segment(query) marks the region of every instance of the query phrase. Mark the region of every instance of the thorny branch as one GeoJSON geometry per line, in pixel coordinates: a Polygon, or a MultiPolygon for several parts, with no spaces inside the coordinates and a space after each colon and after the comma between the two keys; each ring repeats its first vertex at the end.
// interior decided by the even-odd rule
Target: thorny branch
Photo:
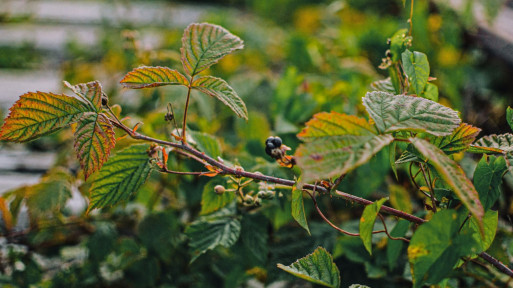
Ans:
{"type": "MultiPolygon", "coordinates": [[[[265,175],[258,173],[249,172],[239,169],[230,167],[219,161],[214,159],[190,146],[186,143],[177,143],[158,139],[147,136],[132,130],[119,121],[111,120],[111,123],[123,130],[131,137],[135,139],[152,142],[163,145],[169,146],[186,152],[213,166],[219,168],[219,175],[232,175],[236,177],[244,177],[262,181],[270,182],[287,186],[292,186],[296,185],[296,181],[265,175]]],[[[386,213],[409,221],[419,225],[427,221],[426,220],[393,208],[384,205],[380,207],[380,212],[386,213]]],[[[485,252],[478,254],[482,259],[488,262],[500,271],[508,276],[513,277],[513,271],[500,261],[485,252]]],[[[335,189],[333,193],[342,198],[365,206],[373,203],[372,201],[355,196],[335,189]]],[[[328,193],[328,189],[324,187],[310,184],[305,184],[301,189],[328,193]]],[[[340,230],[334,225],[332,225],[333,228],[340,230]]]]}

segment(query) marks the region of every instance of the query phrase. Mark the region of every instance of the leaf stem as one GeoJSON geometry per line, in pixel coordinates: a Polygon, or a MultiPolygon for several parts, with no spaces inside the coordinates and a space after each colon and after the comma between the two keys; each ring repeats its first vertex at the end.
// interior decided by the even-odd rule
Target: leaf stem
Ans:
{"type": "Polygon", "coordinates": [[[437,211],[437,201],[435,198],[434,194],[434,190],[432,186],[430,181],[428,180],[426,171],[424,167],[424,164],[420,163],[419,166],[420,167],[425,181],[428,188],[430,192],[429,196],[431,200],[432,204],[432,211],[436,213],[437,211]]]}
{"type": "Polygon", "coordinates": [[[185,146],[187,144],[186,137],[186,125],[188,109],[192,87],[193,80],[194,76],[191,76],[191,78],[189,82],[187,96],[186,102],[184,110],[184,114],[182,128],[182,142],[185,146]]]}
{"type": "Polygon", "coordinates": [[[408,19],[409,25],[410,23],[409,36],[413,35],[412,34],[413,26],[412,24],[413,14],[414,0],[411,0],[410,14],[410,18],[408,19]]]}

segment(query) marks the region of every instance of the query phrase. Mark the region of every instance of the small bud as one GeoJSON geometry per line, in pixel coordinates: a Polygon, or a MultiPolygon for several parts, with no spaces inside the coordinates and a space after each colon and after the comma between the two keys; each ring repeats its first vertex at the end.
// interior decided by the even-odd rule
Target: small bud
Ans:
{"type": "Polygon", "coordinates": [[[253,197],[249,195],[246,195],[244,198],[243,204],[247,206],[249,206],[253,205],[254,201],[253,197]]]}
{"type": "Polygon", "coordinates": [[[261,206],[261,199],[257,197],[258,198],[254,199],[254,206],[261,206]]]}
{"type": "Polygon", "coordinates": [[[215,193],[219,195],[223,194],[226,190],[224,186],[220,185],[216,185],[214,188],[215,193]]]}
{"type": "Polygon", "coordinates": [[[259,191],[257,194],[258,197],[261,198],[265,198],[266,192],[267,191],[259,191]]]}

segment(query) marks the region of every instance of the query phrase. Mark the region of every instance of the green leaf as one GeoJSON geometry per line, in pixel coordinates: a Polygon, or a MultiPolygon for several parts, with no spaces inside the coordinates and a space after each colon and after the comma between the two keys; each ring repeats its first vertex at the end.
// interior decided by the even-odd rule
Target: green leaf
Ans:
{"type": "Polygon", "coordinates": [[[372,255],[372,233],[375,221],[381,207],[383,203],[388,199],[383,198],[378,200],[371,204],[366,206],[360,219],[359,232],[360,230],[360,237],[362,240],[367,251],[372,255]]]}
{"type": "MultiPolygon", "coordinates": [[[[386,252],[387,254],[387,258],[389,266],[389,270],[391,271],[395,268],[398,263],[399,256],[400,256],[404,245],[404,241],[400,240],[396,240],[388,239],[386,252]]],[[[404,237],[410,226],[410,222],[406,220],[399,220],[395,226],[389,234],[393,237],[404,237]]]]}
{"type": "Polygon", "coordinates": [[[55,212],[63,208],[69,198],[71,198],[71,188],[69,182],[61,180],[54,180],[52,181],[46,181],[32,186],[26,187],[25,193],[26,201],[30,217],[36,220],[40,217],[44,216],[45,213],[50,212],[55,212]]]}
{"type": "Polygon", "coordinates": [[[487,156],[485,153],[477,165],[474,173],[473,180],[474,185],[479,194],[479,198],[483,205],[485,211],[491,208],[500,196],[500,187],[502,182],[502,178],[507,171],[507,167],[505,159],[503,157],[487,156]]]}
{"type": "Polygon", "coordinates": [[[260,263],[267,263],[268,253],[269,248],[268,245],[268,227],[269,221],[261,214],[245,214],[242,220],[241,227],[241,240],[244,245],[256,258],[260,263]]]}
{"type": "Polygon", "coordinates": [[[240,222],[232,210],[228,208],[223,208],[222,210],[206,216],[203,216],[189,225],[185,231],[190,240],[189,245],[191,250],[192,256],[191,262],[195,261],[198,257],[207,251],[215,249],[216,247],[220,245],[227,248],[231,247],[236,242],[239,237],[241,226],[240,222]]]}
{"type": "Polygon", "coordinates": [[[461,123],[459,127],[454,130],[451,135],[439,137],[430,137],[431,143],[441,149],[445,153],[449,155],[450,154],[456,153],[467,150],[472,142],[473,142],[479,133],[480,133],[481,129],[477,128],[465,123],[461,123]]]}
{"type": "Polygon", "coordinates": [[[37,92],[30,92],[20,96],[19,100],[10,108],[10,113],[4,121],[3,125],[0,131],[0,140],[16,142],[23,142],[30,141],[45,135],[49,134],[78,121],[84,114],[91,110],[83,102],[77,99],[63,94],[59,95],[51,93],[37,92]]]}
{"type": "Polygon", "coordinates": [[[370,160],[379,151],[393,140],[392,135],[376,135],[376,130],[364,119],[348,115],[335,112],[328,113],[324,112],[315,115],[311,120],[306,123],[306,128],[301,131],[297,136],[307,143],[301,145],[296,151],[296,160],[299,166],[303,171],[302,180],[306,182],[338,176],[346,173],[370,160]]]}
{"type": "Polygon", "coordinates": [[[423,98],[403,95],[394,95],[387,92],[368,92],[363,99],[363,104],[366,108],[370,116],[374,121],[377,127],[380,132],[388,132],[400,130],[421,131],[429,133],[436,136],[443,136],[451,134],[454,129],[457,128],[461,121],[456,111],[437,103],[423,98]]]}
{"type": "Polygon", "coordinates": [[[406,49],[409,44],[410,46],[411,40],[411,36],[407,36],[408,29],[399,29],[390,39],[390,46],[391,58],[393,62],[396,62],[400,60],[402,54],[406,49]]]}
{"type": "Polygon", "coordinates": [[[466,215],[459,215],[455,210],[443,210],[434,214],[430,221],[419,226],[411,240],[408,249],[408,257],[411,265],[414,288],[421,287],[425,283],[436,284],[444,278],[450,273],[460,257],[471,255],[477,253],[478,246],[472,235],[466,231],[458,231],[466,215]]]}
{"type": "Polygon", "coordinates": [[[219,141],[216,137],[206,133],[196,131],[188,130],[189,135],[192,136],[194,142],[197,146],[199,150],[214,158],[222,155],[221,145],[219,141]]]}
{"type": "Polygon", "coordinates": [[[69,88],[77,95],[87,103],[88,107],[90,107],[92,111],[100,112],[102,107],[102,96],[106,97],[102,91],[101,85],[98,81],[94,81],[86,83],[81,83],[76,85],[72,85],[66,81],[63,83],[69,88]]]}
{"type": "Polygon", "coordinates": [[[189,80],[183,75],[176,70],[165,67],[153,67],[143,66],[133,70],[127,74],[125,76],[120,82],[123,86],[127,88],[136,89],[156,87],[168,85],[177,85],[188,86],[189,80]]]}
{"type": "Polygon", "coordinates": [[[470,181],[465,175],[464,171],[451,159],[447,156],[437,147],[424,140],[416,138],[410,138],[410,141],[421,154],[428,159],[430,164],[434,166],[436,170],[442,178],[456,194],[463,203],[476,218],[481,225],[484,214],[483,207],[479,199],[479,195],[478,193],[470,181]]]}
{"type": "Polygon", "coordinates": [[[113,205],[121,201],[127,200],[147,179],[151,171],[151,166],[149,157],[147,151],[150,145],[133,145],[120,151],[114,155],[107,161],[98,175],[94,178],[90,192],[90,202],[88,211],[97,208],[113,205]]]}
{"type": "Polygon", "coordinates": [[[204,76],[194,80],[192,84],[192,88],[200,91],[208,95],[216,98],[222,102],[230,108],[237,116],[241,118],[248,119],[248,113],[246,107],[244,103],[233,89],[222,79],[210,76],[204,76]]]}
{"type": "Polygon", "coordinates": [[[431,83],[427,83],[425,89],[420,96],[429,100],[436,102],[438,102],[439,97],[439,93],[438,86],[435,86],[437,85],[431,83]]]}
{"type": "Polygon", "coordinates": [[[402,185],[389,185],[390,201],[392,207],[404,212],[411,214],[412,212],[412,206],[409,193],[402,185]]]}
{"type": "Polygon", "coordinates": [[[426,54],[416,51],[412,52],[406,49],[402,54],[402,59],[404,71],[407,76],[411,86],[412,86],[414,91],[416,95],[421,95],[425,87],[429,77],[430,69],[428,60],[426,54]]]}
{"type": "Polygon", "coordinates": [[[471,217],[465,224],[462,229],[463,233],[468,233],[472,234],[474,239],[478,245],[479,248],[476,254],[487,250],[491,245],[495,237],[497,231],[498,223],[498,211],[488,210],[485,214],[483,219],[484,227],[484,237],[480,234],[479,225],[475,217],[471,217]]]}
{"type": "Polygon", "coordinates": [[[277,267],[295,276],[313,283],[329,287],[340,287],[340,273],[331,256],[324,248],[318,247],[314,252],[300,259],[288,266],[282,264],[278,264],[277,267]]]}
{"type": "Polygon", "coordinates": [[[305,212],[303,198],[303,191],[300,189],[296,189],[295,185],[292,190],[292,215],[293,217],[300,225],[302,227],[307,231],[310,236],[311,234],[308,226],[307,219],[305,212]]]}
{"type": "Polygon", "coordinates": [[[376,81],[372,83],[371,84],[371,88],[375,91],[381,91],[391,93],[396,93],[396,90],[392,81],[391,77],[388,77],[388,78],[381,80],[376,81]]]}
{"type": "Polygon", "coordinates": [[[188,26],[185,30],[182,39],[181,58],[183,66],[188,75],[193,76],[219,61],[220,59],[236,50],[243,49],[243,41],[238,37],[232,34],[222,27],[207,23],[199,24],[195,23],[188,26]]]}
{"type": "Polygon", "coordinates": [[[93,173],[100,170],[104,162],[108,160],[111,150],[115,145],[115,141],[116,141],[114,129],[108,118],[103,114],[89,113],[80,120],[74,134],[74,147],[84,173],[86,179],[93,173]]]}
{"type": "Polygon", "coordinates": [[[172,261],[171,258],[180,240],[180,226],[175,216],[169,212],[159,212],[147,215],[139,224],[137,229],[138,231],[138,235],[145,247],[156,254],[159,258],[168,263],[172,261]]]}
{"type": "Polygon", "coordinates": [[[507,111],[507,117],[506,115],[507,121],[511,129],[513,130],[513,110],[512,108],[508,106],[507,111]]]}
{"type": "Polygon", "coordinates": [[[396,142],[392,142],[389,146],[389,163],[392,170],[395,176],[396,180],[398,180],[398,177],[396,163],[396,142]]]}
{"type": "Polygon", "coordinates": [[[302,180],[308,182],[315,180],[325,179],[347,173],[359,166],[367,162],[382,149],[393,141],[393,137],[389,135],[359,136],[359,135],[340,135],[309,143],[302,144],[295,152],[297,164],[302,170],[302,180]]]}
{"type": "Polygon", "coordinates": [[[214,190],[214,187],[220,182],[214,179],[207,183],[204,187],[202,195],[201,206],[201,210],[200,214],[203,215],[211,213],[217,211],[222,208],[233,202],[235,198],[235,193],[227,191],[221,194],[217,194],[214,190]]]}

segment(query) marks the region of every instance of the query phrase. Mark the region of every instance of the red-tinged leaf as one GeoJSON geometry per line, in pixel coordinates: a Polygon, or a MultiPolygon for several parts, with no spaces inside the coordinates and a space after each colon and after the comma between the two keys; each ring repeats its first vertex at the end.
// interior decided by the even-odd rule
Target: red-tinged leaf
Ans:
{"type": "Polygon", "coordinates": [[[120,82],[123,86],[129,88],[133,89],[137,89],[155,87],[163,86],[168,85],[179,85],[188,86],[189,81],[186,77],[176,70],[165,67],[150,67],[144,66],[135,69],[127,74],[120,82]]]}
{"type": "Polygon", "coordinates": [[[104,114],[89,113],[78,124],[75,134],[75,142],[74,146],[86,179],[94,172],[100,170],[104,162],[108,160],[111,150],[115,145],[115,133],[112,125],[104,114]]]}
{"type": "Polygon", "coordinates": [[[94,81],[86,83],[76,84],[78,85],[72,85],[64,80],[64,84],[69,88],[76,94],[87,102],[87,104],[92,104],[92,110],[97,111],[97,112],[101,111],[102,105],[102,97],[106,97],[102,91],[101,85],[98,81],[94,81]]]}
{"type": "Polygon", "coordinates": [[[362,118],[333,112],[329,113],[324,112],[314,115],[314,118],[307,122],[306,127],[303,131],[298,134],[298,137],[305,141],[296,151],[295,155],[297,164],[302,170],[302,181],[308,182],[314,180],[319,180],[341,175],[346,173],[367,162],[384,147],[391,143],[394,138],[390,135],[376,135],[377,131],[369,122],[362,118]]]}
{"type": "Polygon", "coordinates": [[[140,122],[136,123],[136,124],[132,130],[133,134],[134,133],[137,131],[141,124],[144,124],[141,122],[140,122]]]}
{"type": "Polygon", "coordinates": [[[384,134],[386,135],[360,136],[350,135],[332,136],[316,141],[305,143],[299,146],[295,153],[297,165],[302,169],[302,182],[307,183],[316,180],[325,179],[345,174],[366,163],[376,154],[382,149],[393,141],[393,135],[384,134]]]}
{"type": "Polygon", "coordinates": [[[10,108],[10,114],[5,120],[0,132],[0,140],[19,142],[26,142],[54,132],[73,123],[78,121],[85,113],[90,110],[84,103],[77,99],[69,96],[50,93],[38,92],[30,92],[20,96],[19,100],[10,108]]]}
{"type": "Polygon", "coordinates": [[[220,173],[216,172],[204,172],[206,173],[202,173],[201,176],[214,177],[218,175],[220,173]]]}
{"type": "Polygon", "coordinates": [[[2,197],[0,197],[0,211],[2,215],[3,222],[7,231],[9,231],[12,229],[13,223],[12,219],[12,215],[9,209],[5,199],[2,197]]]}
{"type": "Polygon", "coordinates": [[[414,146],[423,156],[427,158],[430,164],[434,166],[434,167],[441,177],[451,188],[467,208],[476,218],[481,228],[483,228],[483,223],[484,209],[479,199],[479,195],[474,186],[466,176],[464,172],[458,164],[443,153],[444,152],[432,144],[424,140],[416,138],[411,138],[409,139],[414,146]]]}
{"type": "Polygon", "coordinates": [[[244,102],[240,98],[234,90],[222,79],[210,76],[206,76],[196,79],[193,83],[191,88],[196,89],[208,95],[216,98],[222,102],[230,108],[237,116],[241,118],[248,119],[248,113],[244,102]]]}
{"type": "Polygon", "coordinates": [[[243,48],[243,41],[238,37],[232,34],[224,28],[219,26],[207,23],[200,23],[202,24],[193,23],[185,29],[182,39],[181,58],[183,66],[188,75],[194,76],[219,61],[220,59],[234,51],[243,48]]]}
{"type": "Polygon", "coordinates": [[[481,130],[482,129],[477,128],[465,123],[461,123],[459,127],[454,130],[451,135],[439,137],[432,137],[431,143],[438,147],[447,154],[451,154],[456,153],[467,150],[470,145],[475,139],[481,130]]]}
{"type": "Polygon", "coordinates": [[[365,136],[365,135],[369,136],[376,135],[377,133],[376,129],[365,119],[350,115],[343,114],[335,112],[327,113],[329,112],[322,112],[314,115],[313,118],[306,123],[306,127],[296,136],[306,142],[310,142],[314,140],[332,136],[351,135],[365,136]]]}
{"type": "Polygon", "coordinates": [[[164,165],[167,165],[168,159],[168,154],[165,148],[163,148],[162,151],[163,157],[163,161],[164,165]]]}

